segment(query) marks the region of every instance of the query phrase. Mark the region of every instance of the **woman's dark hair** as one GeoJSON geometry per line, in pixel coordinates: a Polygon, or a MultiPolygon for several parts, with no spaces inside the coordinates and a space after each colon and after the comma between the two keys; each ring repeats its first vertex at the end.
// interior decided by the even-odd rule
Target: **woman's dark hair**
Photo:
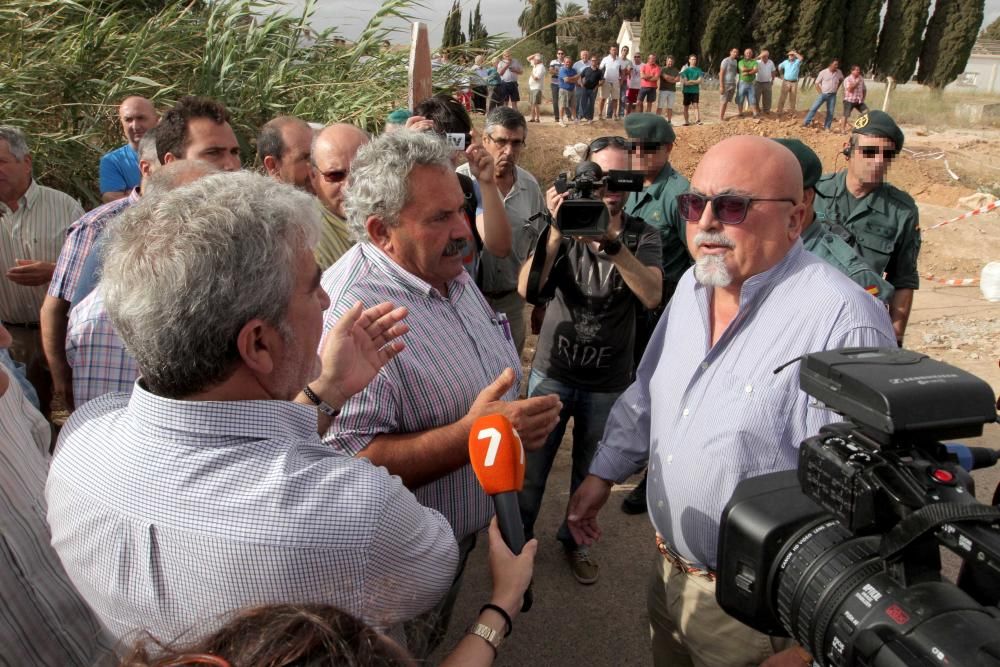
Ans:
{"type": "Polygon", "coordinates": [[[120,667],[186,667],[191,666],[236,667],[410,667],[414,664],[401,648],[355,617],[335,607],[327,605],[268,605],[240,611],[223,627],[210,635],[186,646],[168,646],[155,639],[139,642],[122,662],[120,667]]]}

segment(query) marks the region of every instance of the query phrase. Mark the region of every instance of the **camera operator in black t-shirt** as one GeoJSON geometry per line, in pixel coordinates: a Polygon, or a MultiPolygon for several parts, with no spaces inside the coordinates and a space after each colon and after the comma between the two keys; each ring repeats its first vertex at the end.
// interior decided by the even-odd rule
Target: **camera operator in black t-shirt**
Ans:
{"type": "MultiPolygon", "coordinates": [[[[604,201],[610,220],[601,237],[566,237],[553,222],[540,238],[535,257],[529,258],[520,272],[518,289],[523,297],[539,302],[550,299],[539,337],[529,382],[529,397],[557,393],[563,404],[559,422],[542,449],[527,453],[524,487],[519,497],[526,537],[532,535],[548,475],[570,416],[574,419],[573,466],[570,492],[574,492],[586,475],[612,405],[634,378],[633,350],[637,309],[658,307],[662,289],[661,246],[658,231],[641,220],[623,213],[627,193],[599,187],[592,192],[604,201]]],[[[628,141],[621,137],[604,137],[591,142],[587,157],[604,171],[628,169],[628,141]]],[[[575,544],[564,522],[557,536],[564,544],[574,575],[581,584],[595,583],[599,571],[585,547],[575,544]]],[[[549,211],[555,221],[568,193],[559,194],[554,186],[545,194],[549,211]]]]}

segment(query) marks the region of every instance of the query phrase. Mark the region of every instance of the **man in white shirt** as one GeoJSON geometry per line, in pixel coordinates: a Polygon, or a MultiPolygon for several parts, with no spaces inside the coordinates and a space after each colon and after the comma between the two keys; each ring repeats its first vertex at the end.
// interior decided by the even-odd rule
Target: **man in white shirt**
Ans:
{"type": "Polygon", "coordinates": [[[612,45],[609,50],[609,54],[604,57],[600,63],[600,68],[604,70],[604,80],[600,87],[598,112],[597,118],[605,118],[605,106],[607,103],[607,118],[611,120],[615,117],[621,95],[621,89],[620,85],[622,69],[627,69],[629,64],[618,57],[618,46],[612,45]]]}
{"type": "Polygon", "coordinates": [[[763,50],[759,55],[757,62],[757,70],[755,82],[755,87],[756,109],[758,113],[770,114],[772,100],[773,80],[776,67],[774,61],[770,59],[768,50],[763,50]]]}

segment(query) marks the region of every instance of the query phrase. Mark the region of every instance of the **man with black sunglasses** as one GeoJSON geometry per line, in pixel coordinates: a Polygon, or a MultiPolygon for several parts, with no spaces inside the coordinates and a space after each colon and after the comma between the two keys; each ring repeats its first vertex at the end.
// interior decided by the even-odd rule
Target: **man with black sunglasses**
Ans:
{"type": "Polygon", "coordinates": [[[320,239],[314,250],[317,262],[322,270],[332,266],[355,242],[347,226],[343,206],[345,189],[353,160],[359,148],[370,141],[367,132],[351,124],[337,123],[328,126],[317,132],[313,139],[311,154],[311,178],[312,188],[322,206],[323,222],[320,239]]]}
{"type": "Polygon", "coordinates": [[[856,250],[876,273],[883,274],[895,289],[889,305],[897,340],[901,346],[912,306],[913,292],[920,287],[917,265],[921,242],[918,207],[911,196],[884,180],[893,160],[903,148],[904,134],[892,118],[882,111],[874,110],[861,115],[854,123],[850,139],[844,150],[848,168],[837,173],[823,176],[816,184],[815,210],[819,219],[841,225],[853,234],[856,250]]]}
{"type": "MultiPolygon", "coordinates": [[[[569,420],[573,418],[573,469],[569,493],[574,492],[586,475],[612,405],[634,376],[633,347],[637,312],[659,307],[662,285],[659,236],[654,228],[624,212],[626,193],[599,187],[593,193],[602,199],[610,219],[603,237],[566,237],[553,221],[540,239],[534,256],[523,264],[517,285],[521,295],[537,305],[548,303],[529,380],[528,396],[558,395],[562,403],[558,425],[548,436],[543,448],[527,453],[524,486],[518,497],[526,536],[533,535],[548,476],[569,420]]],[[[610,170],[629,169],[628,142],[622,137],[603,137],[590,143],[588,158],[599,169],[588,172],[599,181],[610,170]]],[[[598,579],[598,568],[586,547],[574,541],[564,521],[556,536],[563,543],[573,574],[580,584],[593,584],[598,579]]],[[[545,194],[549,211],[554,221],[567,193],[559,194],[554,186],[545,194]]]]}
{"type": "Polygon", "coordinates": [[[806,664],[806,653],[787,639],[765,636],[732,618],[716,604],[719,523],[723,508],[741,479],[797,467],[799,442],[836,418],[834,413],[809,408],[810,397],[800,389],[796,365],[774,371],[804,354],[831,348],[892,346],[893,331],[886,309],[829,265],[805,250],[800,239],[805,212],[801,168],[790,150],[765,137],[739,136],[726,139],[706,152],[692,178],[690,190],[678,197],[678,209],[686,219],[686,238],[696,265],[683,276],[638,368],[636,380],[615,403],[588,475],[572,498],[566,520],[576,542],[590,545],[602,535],[596,519],[612,488],[649,463],[648,501],[650,518],[657,532],[656,566],[647,593],[654,665],[671,667],[751,665],[806,664]]]}

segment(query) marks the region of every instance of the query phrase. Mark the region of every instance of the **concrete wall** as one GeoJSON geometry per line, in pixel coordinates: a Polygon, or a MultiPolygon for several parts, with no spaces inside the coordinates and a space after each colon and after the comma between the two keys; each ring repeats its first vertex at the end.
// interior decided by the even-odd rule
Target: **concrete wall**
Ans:
{"type": "Polygon", "coordinates": [[[948,85],[947,89],[957,92],[962,91],[990,93],[1000,93],[1000,55],[987,55],[973,54],[970,58],[963,75],[959,76],[957,81],[948,85]]]}

